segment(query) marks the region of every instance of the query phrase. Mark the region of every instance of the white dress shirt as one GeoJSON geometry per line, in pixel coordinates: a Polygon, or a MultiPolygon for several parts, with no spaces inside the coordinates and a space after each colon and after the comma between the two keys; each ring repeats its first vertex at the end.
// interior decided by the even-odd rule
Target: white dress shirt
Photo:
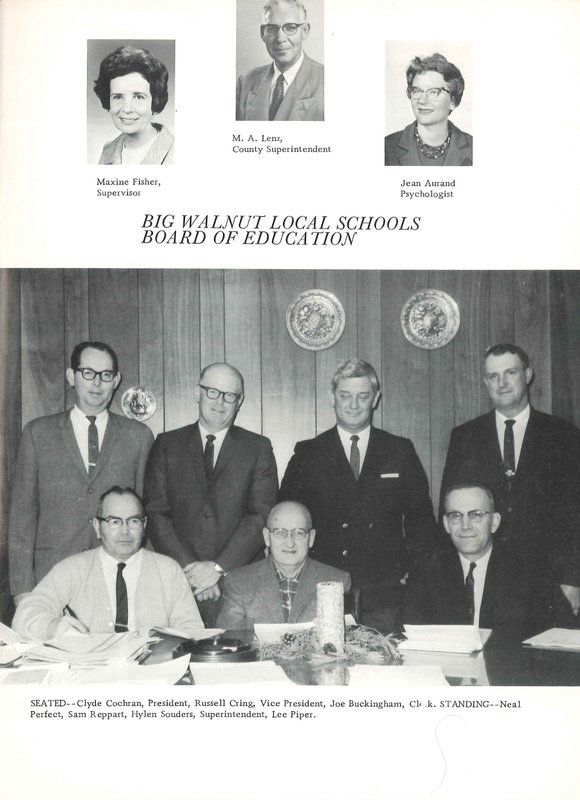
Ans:
{"type": "MultiPolygon", "coordinates": [[[[473,571],[474,587],[474,618],[473,625],[479,628],[479,619],[487,569],[491,553],[492,547],[487,553],[475,561],[476,566],[473,571]]],[[[467,558],[458,552],[463,572],[464,584],[470,569],[472,560],[467,558]]]]}
{"type": "Polygon", "coordinates": [[[517,472],[517,468],[525,434],[530,415],[530,405],[528,404],[519,414],[512,418],[506,417],[496,409],[495,413],[496,427],[502,458],[504,458],[504,440],[506,427],[505,424],[506,420],[513,419],[515,423],[513,427],[514,439],[515,465],[517,472]]]}
{"type": "MultiPolygon", "coordinates": [[[[124,562],[126,565],[122,574],[127,588],[128,610],[128,630],[134,630],[135,610],[135,597],[138,580],[141,568],[142,556],[142,548],[124,562]]],[[[103,571],[107,592],[111,606],[113,619],[116,619],[116,592],[117,566],[119,562],[111,556],[101,546],[99,555],[103,571]]]]}
{"type": "Polygon", "coordinates": [[[360,474],[362,472],[364,461],[368,447],[371,425],[367,426],[364,430],[360,431],[355,434],[344,429],[337,425],[338,433],[347,459],[350,465],[350,457],[352,444],[351,437],[356,434],[359,438],[357,442],[360,456],[360,474]]]}
{"type": "Polygon", "coordinates": [[[298,61],[291,67],[283,73],[278,69],[277,65],[273,61],[274,76],[271,84],[270,99],[271,100],[275,85],[280,74],[283,74],[284,78],[283,86],[284,88],[284,95],[296,76],[302,64],[304,57],[304,53],[302,52],[298,61]]]}
{"type": "MultiPolygon", "coordinates": [[[[75,405],[72,409],[70,414],[70,418],[77,444],[86,469],[88,474],[89,467],[88,448],[88,431],[90,423],[86,415],[75,405]]],[[[97,428],[99,447],[99,451],[101,450],[108,421],[108,411],[106,409],[96,416],[95,424],[97,428]]]]}

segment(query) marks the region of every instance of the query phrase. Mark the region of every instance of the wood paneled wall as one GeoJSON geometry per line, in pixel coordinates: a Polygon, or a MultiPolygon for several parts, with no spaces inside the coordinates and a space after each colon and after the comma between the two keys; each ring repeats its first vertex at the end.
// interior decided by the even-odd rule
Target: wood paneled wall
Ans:
{"type": "Polygon", "coordinates": [[[153,390],[158,400],[157,413],[148,423],[155,434],[187,424],[198,416],[192,394],[203,365],[225,359],[238,367],[246,380],[246,399],[237,423],[271,437],[281,475],[297,440],[314,436],[335,422],[328,398],[328,383],[338,360],[357,355],[376,367],[382,386],[382,399],[375,416],[374,424],[412,439],[430,480],[433,498],[437,499],[450,429],[490,408],[481,377],[481,356],[488,345],[503,341],[514,341],[529,352],[536,375],[532,395],[535,406],[580,424],[579,320],[580,272],[440,271],[197,270],[51,270],[3,270],[0,311],[2,389],[0,400],[2,414],[0,572],[5,558],[7,489],[15,459],[21,427],[32,418],[64,410],[73,400],[64,375],[74,344],[85,339],[105,340],[117,351],[124,379],[111,407],[118,412],[123,390],[140,382],[153,390]],[[339,297],[347,313],[344,336],[331,349],[314,354],[295,345],[285,329],[286,308],[298,293],[312,287],[328,290],[339,297]],[[441,350],[425,351],[412,346],[402,334],[399,319],[402,305],[413,292],[434,287],[453,295],[461,311],[461,326],[455,339],[441,350]]]}

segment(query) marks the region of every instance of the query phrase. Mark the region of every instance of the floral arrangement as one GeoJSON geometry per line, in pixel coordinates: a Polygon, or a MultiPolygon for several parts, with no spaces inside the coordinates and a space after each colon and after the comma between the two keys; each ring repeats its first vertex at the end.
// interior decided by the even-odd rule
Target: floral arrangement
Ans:
{"type": "Polygon", "coordinates": [[[345,660],[357,664],[392,664],[401,661],[397,646],[397,638],[393,633],[385,636],[374,629],[359,625],[351,625],[346,628],[344,652],[339,654],[333,644],[321,644],[318,639],[316,627],[297,633],[286,633],[278,644],[261,645],[259,652],[261,659],[279,659],[288,660],[303,658],[320,663],[327,661],[345,660]]]}

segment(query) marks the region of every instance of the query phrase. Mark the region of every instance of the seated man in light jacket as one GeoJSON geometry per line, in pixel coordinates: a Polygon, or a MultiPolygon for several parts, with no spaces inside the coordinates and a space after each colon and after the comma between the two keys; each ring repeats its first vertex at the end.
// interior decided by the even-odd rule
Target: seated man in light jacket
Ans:
{"type": "Polygon", "coordinates": [[[350,589],[351,579],[347,572],[322,564],[309,558],[308,553],[314,541],[315,534],[308,509],[301,504],[293,501],[284,501],[275,506],[270,513],[263,534],[266,545],[269,549],[269,556],[264,560],[235,569],[225,577],[223,605],[217,620],[219,626],[228,629],[251,629],[255,623],[309,622],[316,617],[317,582],[338,581],[343,583],[345,593],[350,589]]]}
{"type": "Polygon", "coordinates": [[[59,562],[19,604],[13,622],[13,628],[22,635],[34,639],[45,640],[60,636],[72,629],[82,633],[123,632],[128,630],[146,632],[154,626],[167,626],[178,629],[188,636],[198,637],[204,628],[192,591],[181,567],[171,558],[142,548],[146,521],[142,499],[131,489],[115,486],[105,492],[100,499],[93,525],[102,546],[69,557],[59,562]]]}

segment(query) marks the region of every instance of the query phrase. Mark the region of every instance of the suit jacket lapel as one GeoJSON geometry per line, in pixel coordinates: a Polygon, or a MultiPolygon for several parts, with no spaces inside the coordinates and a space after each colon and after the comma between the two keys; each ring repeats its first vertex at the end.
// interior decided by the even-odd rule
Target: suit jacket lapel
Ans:
{"type": "Polygon", "coordinates": [[[94,472],[90,477],[89,481],[93,482],[102,470],[116,446],[119,440],[119,430],[120,426],[118,421],[113,414],[109,411],[107,424],[103,441],[100,448],[96,466],[94,472]]]}
{"type": "Polygon", "coordinates": [[[458,130],[450,121],[449,126],[451,133],[451,138],[444,164],[446,166],[462,166],[469,154],[470,147],[468,139],[463,132],[458,130]]]}
{"type": "Polygon", "coordinates": [[[492,548],[487,568],[480,610],[480,627],[493,627],[496,623],[493,612],[496,602],[497,588],[497,573],[500,565],[497,563],[498,555],[497,548],[492,548]],[[481,625],[483,620],[486,626],[481,625]]]}
{"type": "Polygon", "coordinates": [[[538,445],[540,434],[538,427],[538,416],[534,409],[530,407],[530,415],[523,440],[515,478],[515,482],[518,483],[525,479],[530,471],[528,466],[533,465],[533,460],[539,453],[541,458],[541,449],[538,445]]]}
{"type": "MultiPolygon", "coordinates": [[[[482,430],[483,437],[482,440],[482,448],[486,449],[493,464],[503,472],[503,465],[501,452],[496,425],[495,412],[493,409],[484,419],[484,426],[482,430]]],[[[477,454],[473,454],[476,459],[477,454]]]]}
{"type": "Polygon", "coordinates": [[[414,136],[414,123],[413,123],[402,130],[397,144],[399,151],[397,158],[401,165],[416,166],[418,158],[414,136]]]}
{"type": "Polygon", "coordinates": [[[192,474],[193,478],[192,483],[201,487],[207,487],[207,483],[203,458],[203,445],[201,439],[198,421],[188,430],[188,439],[185,449],[185,456],[187,461],[184,465],[183,474],[186,475],[192,474]]]}
{"type": "Polygon", "coordinates": [[[268,120],[269,115],[270,95],[270,91],[273,75],[273,68],[272,65],[249,91],[247,102],[247,119],[256,120],[268,120]]]}
{"type": "MultiPolygon", "coordinates": [[[[272,558],[268,557],[262,564],[263,574],[264,575],[263,588],[260,592],[261,600],[271,616],[273,622],[280,623],[284,621],[283,609],[275,567],[272,558]]],[[[260,582],[258,577],[257,583],[260,582]]]]}
{"type": "Polygon", "coordinates": [[[212,486],[216,482],[228,463],[236,452],[237,442],[237,438],[235,430],[231,426],[225,437],[219,452],[218,458],[215,464],[211,482],[212,486]]]}
{"type": "Polygon", "coordinates": [[[445,588],[449,595],[447,601],[453,612],[453,618],[464,619],[468,625],[468,613],[467,598],[465,588],[465,580],[459,555],[455,550],[446,553],[444,557],[448,559],[449,577],[450,575],[449,586],[445,588]]]}
{"type": "Polygon", "coordinates": [[[328,467],[328,471],[334,474],[335,478],[344,485],[345,489],[354,490],[357,484],[355,480],[338,432],[337,425],[332,430],[329,438],[328,467]]]}
{"type": "Polygon", "coordinates": [[[287,90],[281,103],[275,118],[277,120],[288,120],[291,114],[293,120],[301,120],[305,114],[308,105],[312,102],[311,71],[309,60],[307,56],[305,55],[301,66],[294,80],[287,90]]]}
{"type": "Polygon", "coordinates": [[[359,480],[359,485],[363,481],[365,482],[372,478],[375,474],[377,470],[377,464],[378,458],[384,458],[385,452],[378,447],[378,445],[376,429],[371,425],[368,445],[359,480]]]}
{"type": "Polygon", "coordinates": [[[88,474],[77,443],[72,424],[70,420],[70,410],[62,418],[58,424],[61,429],[64,444],[73,462],[81,473],[84,479],[88,481],[88,474]]]}

